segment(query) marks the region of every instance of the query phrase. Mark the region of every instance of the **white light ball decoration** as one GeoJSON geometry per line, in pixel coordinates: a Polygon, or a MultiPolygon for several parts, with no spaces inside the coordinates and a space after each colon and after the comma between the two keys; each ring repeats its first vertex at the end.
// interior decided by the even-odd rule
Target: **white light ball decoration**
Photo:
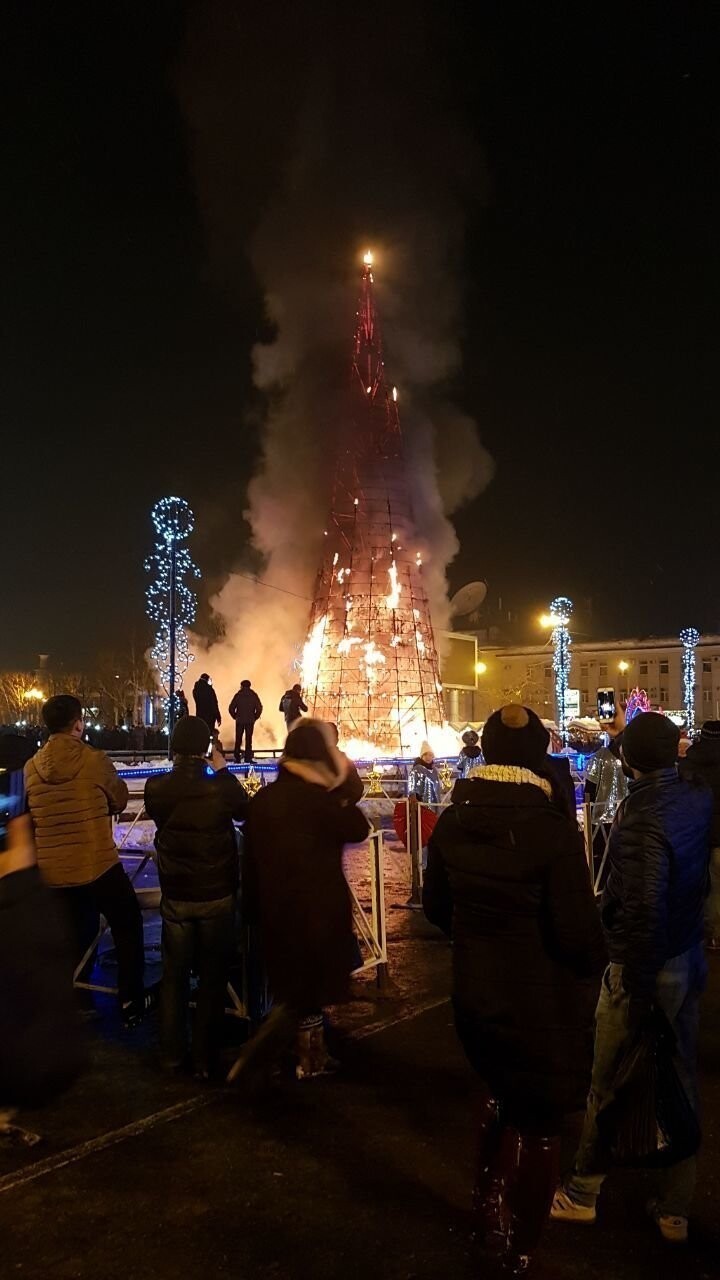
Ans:
{"type": "Polygon", "coordinates": [[[687,733],[690,738],[695,735],[695,700],[696,678],[696,649],[700,639],[700,633],[694,626],[682,629],[679,636],[683,649],[682,661],[683,683],[683,694],[687,733]]]}
{"type": "Polygon", "coordinates": [[[552,636],[553,650],[553,668],[555,677],[556,717],[560,731],[563,747],[567,746],[568,741],[567,722],[567,698],[571,661],[571,640],[569,625],[573,610],[573,604],[569,598],[560,596],[554,599],[550,606],[550,620],[553,626],[552,636]]]}

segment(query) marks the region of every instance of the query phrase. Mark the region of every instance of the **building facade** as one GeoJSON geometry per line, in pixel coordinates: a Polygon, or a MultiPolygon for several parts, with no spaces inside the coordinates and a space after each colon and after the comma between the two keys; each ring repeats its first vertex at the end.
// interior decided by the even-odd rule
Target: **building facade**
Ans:
{"type": "MultiPolygon", "coordinates": [[[[622,702],[636,686],[646,691],[652,707],[672,713],[682,713],[684,706],[683,681],[683,650],[679,637],[649,637],[590,642],[573,642],[571,652],[570,690],[576,691],[572,713],[592,717],[596,712],[598,688],[612,688],[622,702]]],[[[523,702],[544,718],[555,719],[555,701],[552,646],[549,641],[539,646],[502,646],[476,643],[472,677],[469,645],[464,670],[457,672],[458,643],[451,646],[454,662],[441,661],[449,717],[452,722],[484,720],[498,706],[511,701],[523,702]],[[468,687],[474,677],[474,687],[468,687]]],[[[703,635],[696,651],[695,713],[697,725],[708,719],[720,719],[720,635],[703,635]]]]}

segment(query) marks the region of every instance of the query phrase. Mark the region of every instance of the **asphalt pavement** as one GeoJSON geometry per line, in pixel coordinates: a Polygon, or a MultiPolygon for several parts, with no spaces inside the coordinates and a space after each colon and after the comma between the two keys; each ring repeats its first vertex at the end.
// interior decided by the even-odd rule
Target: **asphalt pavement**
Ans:
{"type": "MultiPolygon", "coordinates": [[[[60,1280],[172,1280],[327,1280],[434,1280],[482,1277],[470,1247],[474,1081],[455,1040],[448,1001],[448,947],[420,918],[399,912],[394,927],[400,984],[379,998],[367,978],[360,984],[358,1000],[335,1014],[335,1045],[343,1065],[337,1076],[308,1081],[281,1080],[271,1097],[253,1106],[228,1091],[162,1075],[155,1056],[153,1019],[137,1033],[123,1033],[108,1005],[90,1031],[93,1065],[70,1093],[43,1113],[23,1116],[24,1123],[42,1130],[46,1140],[31,1151],[0,1152],[1,1275],[60,1280]]],[[[538,1261],[537,1280],[658,1280],[720,1276],[720,957],[712,958],[711,984],[703,1010],[702,1059],[705,1141],[690,1247],[678,1254],[662,1244],[642,1211],[648,1191],[646,1176],[621,1173],[610,1179],[596,1228],[549,1225],[538,1261]]],[[[572,1124],[564,1142],[569,1161],[574,1138],[572,1124]]]]}

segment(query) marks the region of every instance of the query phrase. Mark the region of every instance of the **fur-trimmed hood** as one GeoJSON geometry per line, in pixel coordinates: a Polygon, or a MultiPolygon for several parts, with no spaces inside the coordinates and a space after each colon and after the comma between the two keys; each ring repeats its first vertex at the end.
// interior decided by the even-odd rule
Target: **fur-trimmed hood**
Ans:
{"type": "Polygon", "coordinates": [[[290,733],[288,739],[291,749],[290,754],[286,749],[281,758],[280,763],[286,770],[310,784],[320,786],[329,791],[335,790],[346,781],[349,769],[349,762],[346,756],[338,749],[332,728],[327,722],[305,716],[290,733]],[[290,741],[295,733],[305,735],[308,730],[316,732],[320,737],[327,760],[302,758],[292,751],[293,743],[290,741]]]}

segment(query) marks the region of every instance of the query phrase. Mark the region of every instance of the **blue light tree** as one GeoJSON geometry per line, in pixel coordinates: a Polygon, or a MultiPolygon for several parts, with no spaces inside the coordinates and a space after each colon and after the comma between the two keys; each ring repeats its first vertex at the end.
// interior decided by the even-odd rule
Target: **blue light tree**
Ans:
{"type": "Polygon", "coordinates": [[[187,580],[200,577],[200,571],[194,563],[187,547],[183,545],[194,529],[194,515],[187,502],[179,497],[164,497],[152,509],[151,516],[157,535],[154,550],[145,563],[145,569],[154,576],[146,591],[146,613],[158,627],[151,655],[166,695],[167,733],[172,734],[178,711],[178,692],[182,686],[183,675],[192,659],[189,649],[186,628],[192,625],[196,616],[197,598],[187,580]]]}

